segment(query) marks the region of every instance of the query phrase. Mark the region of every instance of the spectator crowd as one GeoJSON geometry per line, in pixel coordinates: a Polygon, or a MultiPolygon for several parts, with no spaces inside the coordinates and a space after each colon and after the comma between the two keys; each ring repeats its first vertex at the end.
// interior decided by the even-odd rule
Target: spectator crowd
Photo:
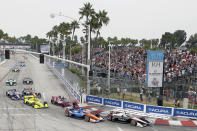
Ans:
{"type": "MultiPolygon", "coordinates": [[[[147,50],[146,50],[142,48],[130,48],[124,47],[126,48],[118,48],[120,49],[112,48],[111,51],[111,71],[115,72],[118,76],[127,77],[134,80],[138,80],[144,82],[146,77],[146,67],[147,61],[146,63],[147,55],[147,50]]],[[[186,76],[192,74],[193,71],[197,64],[197,60],[196,53],[192,51],[186,50],[180,50],[177,49],[173,50],[165,50],[164,67],[164,81],[170,82],[174,79],[182,76],[186,76]]],[[[103,48],[94,48],[92,52],[92,56],[91,54],[93,66],[94,67],[98,68],[96,69],[104,70],[108,70],[108,59],[109,57],[108,50],[104,50],[103,48]]],[[[77,62],[81,62],[82,60],[81,54],[74,54],[73,59],[77,62]]]]}

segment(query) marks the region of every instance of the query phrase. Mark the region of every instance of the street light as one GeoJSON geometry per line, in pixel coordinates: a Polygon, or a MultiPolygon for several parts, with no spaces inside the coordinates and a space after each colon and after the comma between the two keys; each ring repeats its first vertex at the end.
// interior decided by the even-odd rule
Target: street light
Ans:
{"type": "Polygon", "coordinates": [[[108,87],[110,92],[110,75],[111,65],[110,58],[111,60],[110,56],[111,52],[110,51],[111,46],[111,42],[109,42],[109,57],[108,70],[108,87]]]}
{"type": "MultiPolygon", "coordinates": [[[[90,64],[90,24],[88,24],[88,55],[87,66],[88,64],[87,71],[87,93],[89,96],[90,92],[90,83],[89,78],[90,64]]],[[[73,20],[77,20],[69,16],[64,15],[60,12],[59,14],[50,14],[51,19],[52,18],[55,18],[55,16],[60,16],[68,18],[73,20]]],[[[71,44],[70,46],[70,57],[71,55],[71,44]]],[[[78,21],[78,24],[79,22],[82,26],[84,24],[78,21]]]]}

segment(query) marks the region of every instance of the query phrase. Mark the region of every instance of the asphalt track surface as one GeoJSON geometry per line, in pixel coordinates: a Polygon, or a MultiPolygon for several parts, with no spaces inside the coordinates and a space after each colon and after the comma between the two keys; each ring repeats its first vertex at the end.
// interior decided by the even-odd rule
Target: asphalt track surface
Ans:
{"type": "MultiPolygon", "coordinates": [[[[0,130],[9,131],[145,131],[143,130],[150,131],[197,131],[197,128],[185,127],[175,127],[155,126],[145,127],[147,128],[132,127],[128,124],[114,123],[106,120],[105,122],[97,123],[89,123],[82,120],[72,118],[68,118],[64,116],[64,108],[60,107],[50,104],[51,96],[55,96],[59,95],[67,97],[71,100],[74,99],[68,92],[64,86],[61,82],[45,64],[39,64],[37,59],[36,59],[31,56],[25,55],[29,58],[25,62],[27,67],[20,67],[21,73],[14,73],[10,72],[0,84],[0,130]],[[5,94],[6,90],[16,88],[20,92],[26,87],[31,87],[42,93],[42,100],[49,103],[49,109],[34,109],[30,106],[23,104],[23,101],[13,101],[8,98],[5,94]],[[17,80],[17,86],[5,86],[5,82],[8,78],[12,78],[17,80]],[[33,85],[23,85],[22,81],[25,77],[29,77],[33,79],[34,83],[33,85]]],[[[5,68],[10,68],[16,63],[16,59],[19,61],[24,61],[23,54],[17,54],[15,58],[12,56],[10,57],[12,58],[2,65],[5,68]]]]}

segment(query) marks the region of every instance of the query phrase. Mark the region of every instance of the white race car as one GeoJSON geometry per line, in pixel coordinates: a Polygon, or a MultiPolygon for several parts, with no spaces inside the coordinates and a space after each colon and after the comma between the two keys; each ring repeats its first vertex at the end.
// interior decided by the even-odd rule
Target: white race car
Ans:
{"type": "Polygon", "coordinates": [[[127,111],[113,110],[114,111],[110,111],[107,115],[107,119],[114,122],[115,121],[120,121],[126,123],[130,123],[131,126],[145,127],[150,125],[150,122],[144,117],[134,116],[136,115],[131,114],[127,111]]]}

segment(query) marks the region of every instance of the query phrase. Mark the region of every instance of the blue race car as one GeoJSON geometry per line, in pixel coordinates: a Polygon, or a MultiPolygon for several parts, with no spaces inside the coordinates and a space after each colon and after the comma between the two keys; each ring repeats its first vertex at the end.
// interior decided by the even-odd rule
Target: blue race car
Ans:
{"type": "Polygon", "coordinates": [[[23,100],[24,99],[23,95],[16,91],[16,89],[14,89],[6,91],[6,94],[10,99],[15,100],[23,100]]]}
{"type": "Polygon", "coordinates": [[[83,108],[75,108],[73,106],[65,108],[65,116],[70,117],[83,118],[85,117],[86,112],[84,112],[83,108]]]}
{"type": "Polygon", "coordinates": [[[105,120],[103,117],[101,117],[100,113],[97,111],[90,111],[92,112],[85,111],[83,107],[77,108],[76,108],[73,106],[65,108],[65,116],[70,117],[80,118],[85,120],[87,122],[96,123],[101,122],[105,120]]]}
{"type": "Polygon", "coordinates": [[[23,63],[19,66],[24,67],[26,66],[25,63],[23,63]]]}

